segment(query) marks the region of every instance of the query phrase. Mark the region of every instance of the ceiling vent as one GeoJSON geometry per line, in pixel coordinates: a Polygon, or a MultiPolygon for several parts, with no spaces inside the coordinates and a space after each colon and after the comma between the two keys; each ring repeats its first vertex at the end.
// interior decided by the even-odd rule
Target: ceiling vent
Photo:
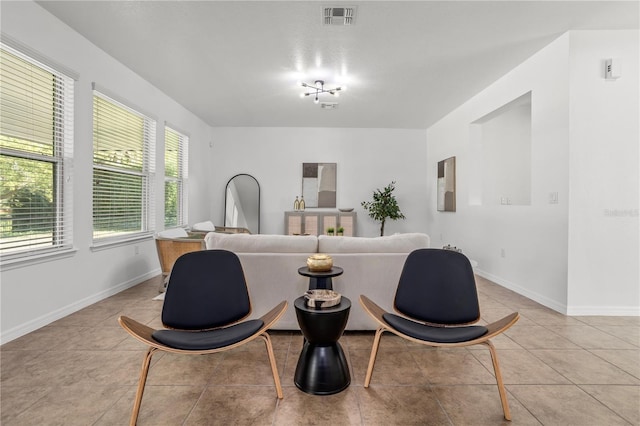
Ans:
{"type": "Polygon", "coordinates": [[[323,10],[323,21],[324,25],[351,25],[354,23],[355,13],[355,7],[324,7],[323,10]]]}
{"type": "Polygon", "coordinates": [[[319,106],[323,109],[329,110],[336,109],[338,108],[338,103],[336,102],[321,102],[319,106]]]}

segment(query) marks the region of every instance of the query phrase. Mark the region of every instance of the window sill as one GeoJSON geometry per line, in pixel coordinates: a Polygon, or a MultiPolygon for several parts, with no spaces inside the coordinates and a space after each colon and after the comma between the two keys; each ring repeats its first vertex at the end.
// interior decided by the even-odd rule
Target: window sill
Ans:
{"type": "Polygon", "coordinates": [[[0,271],[4,271],[14,269],[26,267],[36,264],[53,261],[74,256],[78,249],[72,248],[61,249],[43,253],[11,259],[2,259],[0,262],[0,271]]]}
{"type": "Polygon", "coordinates": [[[114,239],[105,239],[105,241],[94,241],[92,246],[90,248],[92,252],[95,252],[109,249],[117,247],[126,246],[136,242],[144,241],[153,239],[153,235],[150,233],[146,233],[144,234],[136,234],[138,235],[114,239]]]}

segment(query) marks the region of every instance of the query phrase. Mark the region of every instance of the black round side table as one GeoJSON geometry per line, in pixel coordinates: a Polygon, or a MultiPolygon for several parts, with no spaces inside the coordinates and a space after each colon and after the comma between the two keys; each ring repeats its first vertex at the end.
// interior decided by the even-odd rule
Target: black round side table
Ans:
{"type": "Polygon", "coordinates": [[[307,266],[298,268],[298,273],[303,276],[309,277],[309,290],[316,289],[324,289],[333,290],[332,283],[332,278],[343,274],[343,269],[340,267],[334,266],[328,271],[318,272],[312,271],[311,272],[307,266]]]}
{"type": "Polygon", "coordinates": [[[294,379],[295,385],[304,392],[316,395],[331,395],[342,391],[349,386],[351,377],[347,361],[341,346],[338,342],[346,326],[352,301],[343,296],[339,305],[327,308],[313,308],[306,305],[304,297],[297,298],[294,303],[297,319],[305,339],[304,345],[297,364],[294,379]]]}

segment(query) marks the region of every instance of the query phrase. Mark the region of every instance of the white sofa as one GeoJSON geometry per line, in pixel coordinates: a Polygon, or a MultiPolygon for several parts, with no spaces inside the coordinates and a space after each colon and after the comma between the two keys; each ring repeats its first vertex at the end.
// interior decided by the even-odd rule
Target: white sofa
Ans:
{"type": "Polygon", "coordinates": [[[346,330],[374,330],[377,326],[362,309],[358,300],[360,294],[365,294],[388,310],[392,310],[392,302],[405,259],[410,252],[416,249],[429,247],[430,241],[428,235],[420,233],[397,234],[390,236],[370,238],[356,237],[303,236],[231,234],[213,233],[205,235],[206,249],[225,249],[236,253],[241,260],[253,305],[253,317],[258,317],[283,300],[289,301],[289,309],[273,328],[283,330],[299,330],[292,301],[304,294],[308,287],[309,279],[298,274],[298,268],[305,266],[307,258],[314,253],[329,254],[333,259],[334,266],[341,266],[345,273],[332,279],[334,290],[349,298],[352,304],[346,330]]]}

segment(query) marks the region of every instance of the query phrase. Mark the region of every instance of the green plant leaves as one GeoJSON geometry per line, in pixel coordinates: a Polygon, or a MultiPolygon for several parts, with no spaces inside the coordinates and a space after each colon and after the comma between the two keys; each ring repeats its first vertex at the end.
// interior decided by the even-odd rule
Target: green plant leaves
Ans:
{"type": "Polygon", "coordinates": [[[396,220],[405,218],[399,207],[398,203],[394,195],[392,194],[395,189],[395,181],[393,181],[382,190],[376,189],[373,193],[373,200],[371,201],[361,202],[361,206],[366,210],[371,218],[381,222],[381,236],[384,236],[384,227],[386,219],[396,220]]]}

